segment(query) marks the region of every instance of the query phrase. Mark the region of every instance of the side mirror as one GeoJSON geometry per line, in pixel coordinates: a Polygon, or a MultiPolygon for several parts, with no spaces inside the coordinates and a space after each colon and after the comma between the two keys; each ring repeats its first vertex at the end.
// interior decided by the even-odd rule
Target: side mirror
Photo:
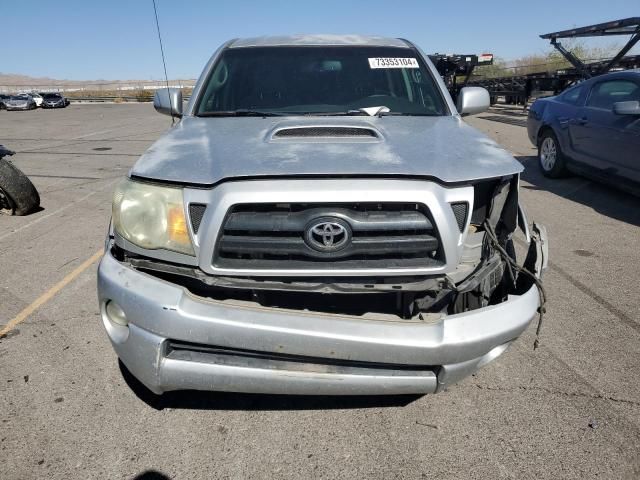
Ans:
{"type": "Polygon", "coordinates": [[[464,87],[459,92],[456,104],[457,109],[460,115],[470,115],[483,112],[489,109],[490,105],[490,94],[485,88],[479,87],[464,87]]]}
{"type": "Polygon", "coordinates": [[[640,115],[640,101],[624,101],[622,102],[617,102],[613,104],[613,110],[615,114],[622,115],[640,115]]]}
{"type": "Polygon", "coordinates": [[[176,117],[182,117],[182,110],[183,106],[182,93],[181,89],[175,88],[163,88],[156,90],[153,103],[155,108],[159,113],[176,117]]]}

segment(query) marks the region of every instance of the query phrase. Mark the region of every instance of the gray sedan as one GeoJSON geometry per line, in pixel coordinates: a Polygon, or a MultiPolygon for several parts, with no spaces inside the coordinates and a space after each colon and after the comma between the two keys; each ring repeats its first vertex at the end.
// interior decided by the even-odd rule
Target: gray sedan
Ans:
{"type": "Polygon", "coordinates": [[[27,110],[36,109],[37,107],[36,103],[32,96],[23,94],[11,96],[8,100],[5,101],[6,110],[27,110]]]}
{"type": "Polygon", "coordinates": [[[528,134],[532,143],[538,147],[538,161],[543,174],[553,178],[564,176],[569,171],[593,178],[635,193],[640,193],[640,69],[603,75],[585,81],[556,96],[537,100],[531,107],[528,118],[528,134]]]}

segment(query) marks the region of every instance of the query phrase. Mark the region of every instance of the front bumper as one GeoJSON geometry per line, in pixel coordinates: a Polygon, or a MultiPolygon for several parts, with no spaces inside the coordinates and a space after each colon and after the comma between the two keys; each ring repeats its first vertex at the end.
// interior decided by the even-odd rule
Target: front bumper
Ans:
{"type": "Polygon", "coordinates": [[[18,106],[14,105],[6,105],[6,110],[9,111],[25,111],[30,109],[29,105],[22,105],[18,106]]]}
{"type": "MultiPolygon", "coordinates": [[[[539,304],[539,295],[534,285],[521,295],[514,295],[501,304],[442,318],[437,323],[371,320],[348,316],[302,312],[205,299],[193,295],[184,288],[138,271],[116,260],[108,250],[98,268],[98,293],[103,322],[116,353],[134,376],[155,393],[173,390],[186,389],[263,393],[343,395],[434,393],[472,373],[501,354],[527,327],[536,314],[539,304]],[[127,315],[128,327],[115,324],[108,317],[105,306],[108,301],[115,301],[127,315]]],[[[535,244],[537,272],[542,272],[546,262],[546,235],[543,228],[535,244]]]]}

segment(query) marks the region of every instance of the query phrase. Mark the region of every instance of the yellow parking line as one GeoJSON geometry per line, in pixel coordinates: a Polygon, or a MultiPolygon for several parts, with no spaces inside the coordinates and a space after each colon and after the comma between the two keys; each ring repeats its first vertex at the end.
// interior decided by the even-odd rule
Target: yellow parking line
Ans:
{"type": "Polygon", "coordinates": [[[103,255],[103,250],[99,250],[75,269],[69,273],[61,280],[21,311],[0,330],[0,338],[4,337],[8,333],[27,318],[40,307],[47,302],[84,271],[99,259],[103,255]]]}

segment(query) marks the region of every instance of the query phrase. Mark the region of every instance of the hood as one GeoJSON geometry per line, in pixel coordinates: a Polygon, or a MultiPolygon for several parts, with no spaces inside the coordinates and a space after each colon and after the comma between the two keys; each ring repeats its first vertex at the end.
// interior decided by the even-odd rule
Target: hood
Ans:
{"type": "Polygon", "coordinates": [[[234,178],[270,176],[393,176],[432,177],[446,183],[463,182],[518,173],[524,169],[509,153],[487,137],[455,116],[427,117],[382,117],[236,117],[214,118],[185,117],[151,146],[131,169],[131,175],[164,181],[208,185],[234,178]]]}

